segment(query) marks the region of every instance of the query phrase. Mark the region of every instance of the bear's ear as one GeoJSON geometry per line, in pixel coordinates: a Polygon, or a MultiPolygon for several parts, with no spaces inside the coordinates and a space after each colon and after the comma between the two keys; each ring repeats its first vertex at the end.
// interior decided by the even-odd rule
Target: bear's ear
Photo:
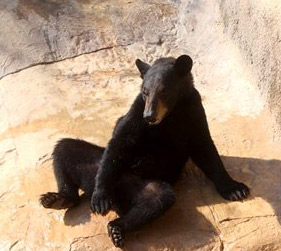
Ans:
{"type": "Polygon", "coordinates": [[[187,74],[191,71],[193,63],[192,58],[187,55],[181,55],[176,59],[175,64],[176,71],[177,71],[179,75],[183,76],[187,74]]]}
{"type": "Polygon", "coordinates": [[[135,62],[137,67],[141,74],[141,77],[142,79],[151,66],[149,64],[145,63],[139,59],[138,58],[135,62]]]}

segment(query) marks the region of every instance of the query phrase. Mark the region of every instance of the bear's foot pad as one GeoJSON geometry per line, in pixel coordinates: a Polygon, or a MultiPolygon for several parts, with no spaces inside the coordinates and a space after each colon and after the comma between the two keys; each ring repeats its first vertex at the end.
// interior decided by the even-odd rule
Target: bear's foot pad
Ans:
{"type": "Polygon", "coordinates": [[[227,185],[222,188],[218,188],[218,190],[220,194],[224,199],[232,201],[240,201],[246,199],[250,193],[250,190],[245,184],[238,182],[235,181],[227,185]]]}
{"type": "Polygon", "coordinates": [[[40,200],[41,205],[46,208],[59,209],[64,209],[68,208],[73,207],[75,203],[74,203],[61,194],[52,192],[47,192],[49,193],[43,194],[41,195],[40,200]]]}
{"type": "Polygon", "coordinates": [[[107,227],[108,229],[108,234],[112,241],[115,247],[122,248],[124,246],[124,242],[122,234],[121,228],[113,223],[114,222],[109,222],[107,227]]]}

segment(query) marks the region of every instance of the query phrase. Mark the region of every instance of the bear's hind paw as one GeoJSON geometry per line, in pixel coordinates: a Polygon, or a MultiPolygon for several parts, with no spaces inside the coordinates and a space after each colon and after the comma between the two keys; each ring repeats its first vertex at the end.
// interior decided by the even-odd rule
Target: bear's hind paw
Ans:
{"type": "Polygon", "coordinates": [[[59,209],[65,209],[74,206],[74,203],[69,201],[69,200],[59,193],[49,192],[45,194],[42,194],[39,200],[42,206],[46,208],[59,209]]]}
{"type": "Polygon", "coordinates": [[[117,247],[122,248],[124,245],[124,243],[121,228],[113,223],[114,222],[109,222],[107,227],[108,229],[108,234],[112,241],[115,247],[117,247]]]}

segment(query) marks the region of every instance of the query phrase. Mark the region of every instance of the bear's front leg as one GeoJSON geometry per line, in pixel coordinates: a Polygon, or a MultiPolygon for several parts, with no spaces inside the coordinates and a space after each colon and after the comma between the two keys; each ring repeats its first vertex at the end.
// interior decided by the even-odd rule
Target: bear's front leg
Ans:
{"type": "Polygon", "coordinates": [[[131,154],[130,145],[126,144],[126,140],[119,141],[119,137],[113,137],[110,141],[105,151],[101,161],[101,166],[96,176],[95,183],[95,187],[92,196],[91,201],[92,211],[97,214],[106,215],[110,210],[112,206],[112,197],[116,184],[118,180],[126,170],[126,166],[130,163],[130,158],[131,154]],[[129,153],[129,155],[126,154],[129,153]]]}
{"type": "Polygon", "coordinates": [[[128,113],[120,119],[118,121],[112,137],[105,150],[101,161],[101,165],[97,173],[95,180],[95,186],[91,202],[93,212],[104,215],[108,213],[112,206],[112,201],[114,201],[113,192],[118,181],[123,174],[128,171],[131,165],[135,149],[143,133],[144,128],[147,126],[143,118],[144,103],[141,95],[138,95],[128,113]]]}
{"type": "Polygon", "coordinates": [[[242,200],[246,198],[250,194],[250,190],[245,184],[236,181],[231,178],[227,172],[223,164],[215,146],[211,139],[206,140],[205,138],[204,144],[193,144],[191,152],[191,157],[194,163],[205,173],[208,178],[214,182],[216,188],[219,193],[224,199],[233,201],[242,200]]]}

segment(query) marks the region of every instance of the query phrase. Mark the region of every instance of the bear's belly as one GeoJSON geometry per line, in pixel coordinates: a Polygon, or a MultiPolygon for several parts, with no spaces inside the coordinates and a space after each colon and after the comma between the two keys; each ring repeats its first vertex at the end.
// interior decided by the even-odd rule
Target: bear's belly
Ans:
{"type": "Polygon", "coordinates": [[[162,180],[170,183],[174,183],[178,178],[185,164],[188,159],[188,155],[177,149],[163,145],[155,145],[151,144],[141,149],[140,149],[134,157],[133,164],[131,167],[132,172],[137,175],[145,179],[153,179],[162,180]]]}

